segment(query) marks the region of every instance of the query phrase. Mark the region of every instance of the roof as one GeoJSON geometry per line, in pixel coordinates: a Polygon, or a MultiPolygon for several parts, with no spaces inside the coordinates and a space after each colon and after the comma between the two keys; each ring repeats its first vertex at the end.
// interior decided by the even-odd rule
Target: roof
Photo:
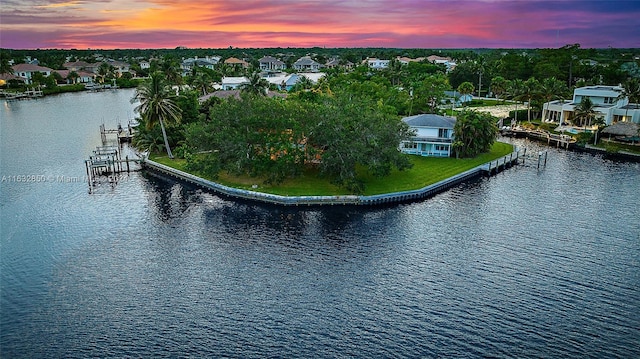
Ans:
{"type": "Polygon", "coordinates": [[[17,64],[11,67],[16,72],[48,72],[53,71],[52,69],[32,64],[20,63],[22,64],[17,64]]]}
{"type": "Polygon", "coordinates": [[[247,62],[234,57],[230,57],[223,62],[226,64],[241,64],[244,66],[248,65],[248,63],[247,62]]]}
{"type": "Polygon", "coordinates": [[[609,134],[617,136],[627,136],[629,137],[638,135],[638,132],[640,128],[640,125],[636,124],[632,122],[618,122],[614,124],[605,128],[601,133],[609,134]]]}
{"type": "Polygon", "coordinates": [[[411,127],[423,127],[440,128],[444,128],[453,129],[456,121],[456,119],[452,117],[443,116],[435,114],[421,114],[403,118],[402,120],[406,123],[411,127]]]}
{"type": "Polygon", "coordinates": [[[221,84],[242,84],[249,83],[249,79],[246,77],[223,77],[221,82],[223,83],[221,84]]]}

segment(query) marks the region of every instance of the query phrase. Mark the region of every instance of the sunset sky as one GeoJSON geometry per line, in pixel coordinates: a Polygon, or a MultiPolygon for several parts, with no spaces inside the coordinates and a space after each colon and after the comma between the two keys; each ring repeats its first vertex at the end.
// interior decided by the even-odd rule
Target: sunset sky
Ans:
{"type": "Polygon", "coordinates": [[[252,47],[383,47],[418,48],[549,48],[578,43],[584,48],[640,47],[640,0],[624,1],[596,0],[481,0],[469,1],[445,0],[152,0],[0,0],[0,47],[16,49],[57,48],[61,49],[166,48],[181,46],[197,48],[252,47]]]}

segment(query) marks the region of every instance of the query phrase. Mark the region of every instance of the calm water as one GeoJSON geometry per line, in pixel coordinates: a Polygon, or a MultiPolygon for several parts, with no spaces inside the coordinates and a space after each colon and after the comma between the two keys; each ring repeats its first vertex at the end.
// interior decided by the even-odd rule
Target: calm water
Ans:
{"type": "MultiPolygon", "coordinates": [[[[113,188],[105,184],[89,195],[83,161],[99,143],[99,124],[114,127],[132,116],[131,91],[73,94],[21,102],[1,103],[1,239],[1,293],[0,358],[172,357],[546,357],[640,357],[640,164],[611,162],[598,157],[550,149],[547,169],[519,166],[496,176],[463,185],[422,202],[375,209],[350,208],[286,209],[264,205],[231,202],[190,187],[138,173],[125,177],[113,188]],[[40,182],[17,182],[12,176],[40,176],[40,182]]],[[[518,142],[535,152],[535,143],[518,142]]]]}

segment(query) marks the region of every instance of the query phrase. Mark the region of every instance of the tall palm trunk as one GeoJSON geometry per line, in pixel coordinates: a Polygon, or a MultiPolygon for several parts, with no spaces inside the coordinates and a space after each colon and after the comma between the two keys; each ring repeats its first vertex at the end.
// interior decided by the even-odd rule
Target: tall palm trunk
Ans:
{"type": "Polygon", "coordinates": [[[166,133],[164,123],[165,122],[161,119],[159,119],[159,124],[160,122],[161,129],[163,136],[164,141],[168,156],[171,159],[175,158],[174,157],[171,151],[166,133]]]}

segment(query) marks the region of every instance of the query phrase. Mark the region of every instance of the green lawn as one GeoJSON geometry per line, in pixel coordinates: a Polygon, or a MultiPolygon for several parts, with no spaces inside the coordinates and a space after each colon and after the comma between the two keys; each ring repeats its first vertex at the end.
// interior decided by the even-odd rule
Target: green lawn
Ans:
{"type": "MultiPolygon", "coordinates": [[[[512,152],[512,145],[500,142],[496,142],[490,152],[471,159],[440,158],[409,155],[414,166],[409,171],[393,171],[391,175],[383,178],[375,178],[367,175],[363,176],[366,187],[364,195],[369,195],[418,189],[445,179],[506,155],[512,152]]],[[[301,177],[287,180],[277,185],[265,185],[261,179],[244,176],[231,176],[227,174],[223,174],[215,181],[227,186],[289,196],[304,195],[345,195],[351,193],[330,183],[327,179],[318,177],[317,171],[311,169],[306,171],[301,177]],[[255,189],[251,188],[254,184],[259,186],[255,189]]],[[[186,172],[185,167],[186,161],[177,159],[172,160],[165,156],[152,156],[151,160],[186,172]]]]}

